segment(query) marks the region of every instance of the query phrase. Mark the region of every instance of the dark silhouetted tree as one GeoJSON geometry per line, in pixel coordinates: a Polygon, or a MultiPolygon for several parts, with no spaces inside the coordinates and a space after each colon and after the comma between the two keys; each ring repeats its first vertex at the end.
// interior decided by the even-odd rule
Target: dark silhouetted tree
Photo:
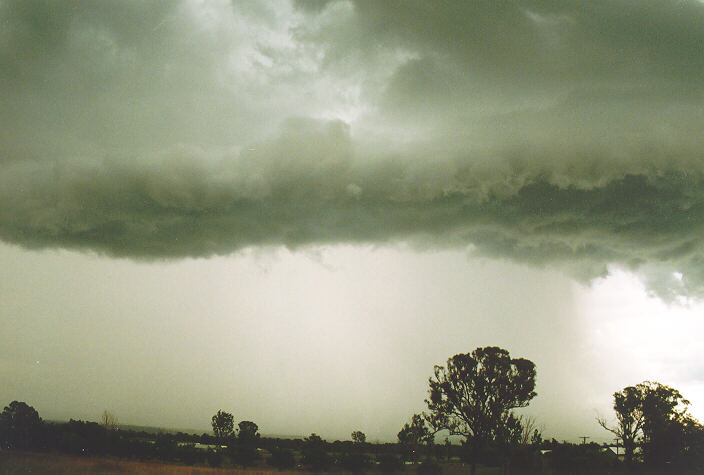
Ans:
{"type": "Polygon", "coordinates": [[[538,444],[542,441],[542,437],[541,430],[537,428],[537,424],[535,418],[530,416],[524,417],[519,415],[519,419],[521,423],[522,429],[519,443],[521,445],[538,444]]]}
{"type": "Polygon", "coordinates": [[[476,459],[480,451],[489,445],[504,445],[520,440],[521,426],[520,421],[510,411],[515,408],[525,407],[536,394],[534,390],[536,371],[534,363],[529,360],[521,358],[511,358],[507,350],[496,347],[476,348],[471,354],[458,354],[447,360],[447,367],[435,366],[434,376],[429,379],[429,398],[426,402],[430,411],[428,419],[434,430],[448,430],[450,434],[463,436],[468,447],[472,474],[476,473],[476,459]]]}
{"type": "Polygon", "coordinates": [[[245,468],[252,465],[259,457],[257,449],[258,443],[260,439],[260,435],[258,432],[258,427],[256,423],[249,421],[241,421],[238,425],[239,430],[238,431],[236,444],[234,447],[234,457],[237,463],[241,465],[245,468]]]}
{"type": "Polygon", "coordinates": [[[404,466],[403,462],[401,458],[391,453],[382,453],[377,456],[378,467],[382,474],[388,474],[397,473],[403,471],[404,466]]]}
{"type": "Polygon", "coordinates": [[[633,464],[633,453],[638,444],[642,445],[644,462],[652,469],[663,471],[677,466],[677,462],[689,458],[688,453],[692,450],[687,441],[687,434],[696,434],[699,423],[686,414],[689,403],[676,389],[654,382],[646,381],[637,385],[626,387],[621,391],[614,393],[614,407],[618,423],[614,426],[609,426],[603,418],[597,418],[599,424],[622,439],[625,453],[625,461],[629,469],[633,464]]]}
{"type": "Polygon", "coordinates": [[[118,425],[118,420],[113,414],[106,410],[105,409],[100,419],[100,425],[104,427],[105,429],[110,430],[115,430],[118,425]]]}
{"type": "Polygon", "coordinates": [[[343,454],[340,460],[341,465],[347,470],[351,471],[353,474],[366,473],[372,465],[372,461],[368,455],[361,451],[354,451],[352,452],[348,452],[343,454]]]}
{"type": "Polygon", "coordinates": [[[639,436],[641,435],[645,419],[643,411],[643,407],[645,396],[646,386],[641,384],[634,386],[629,386],[618,392],[614,393],[614,410],[616,414],[617,421],[617,425],[610,425],[601,417],[597,418],[598,423],[605,429],[611,432],[623,441],[624,453],[624,459],[626,466],[630,469],[633,464],[633,456],[639,436]]]}
{"type": "Polygon", "coordinates": [[[314,433],[312,433],[309,437],[305,438],[302,447],[302,464],[310,466],[311,470],[318,471],[324,470],[332,464],[332,457],[327,453],[326,446],[326,442],[321,437],[314,433]]]}
{"type": "Polygon", "coordinates": [[[414,414],[410,422],[405,424],[397,435],[399,442],[404,447],[404,455],[406,459],[417,462],[419,454],[419,449],[421,445],[428,445],[432,444],[434,434],[429,427],[425,418],[420,414],[414,414]]]}
{"type": "Polygon", "coordinates": [[[688,418],[687,411],[689,403],[676,389],[654,382],[647,381],[638,386],[644,387],[642,412],[643,416],[643,453],[645,462],[652,468],[663,468],[677,459],[684,448],[682,442],[682,436],[684,432],[684,427],[688,418]]]}
{"type": "Polygon", "coordinates": [[[41,435],[43,423],[37,411],[32,407],[23,402],[14,401],[5,407],[0,416],[0,445],[7,447],[20,449],[37,448],[39,445],[39,439],[41,435]]]}
{"type": "Polygon", "coordinates": [[[362,444],[366,442],[366,436],[362,431],[356,430],[358,431],[353,431],[351,434],[352,441],[356,443],[357,444],[362,444]]]}
{"type": "Polygon", "coordinates": [[[276,447],[271,450],[271,456],[268,460],[268,464],[280,470],[290,469],[294,468],[295,464],[295,458],[294,454],[292,450],[283,448],[276,447]]]}
{"type": "Polygon", "coordinates": [[[232,414],[220,410],[212,417],[211,421],[213,432],[215,436],[221,444],[223,444],[234,435],[234,418],[232,414]]]}
{"type": "Polygon", "coordinates": [[[238,442],[243,443],[256,444],[260,438],[260,434],[258,432],[258,426],[256,423],[249,421],[241,421],[238,425],[239,432],[237,436],[238,442]]]}

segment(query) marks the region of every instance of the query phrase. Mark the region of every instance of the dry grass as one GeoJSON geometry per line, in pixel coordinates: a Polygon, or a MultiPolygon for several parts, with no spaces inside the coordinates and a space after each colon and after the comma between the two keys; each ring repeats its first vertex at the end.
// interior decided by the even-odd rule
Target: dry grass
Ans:
{"type": "Polygon", "coordinates": [[[281,475],[292,474],[297,472],[283,472],[255,469],[244,470],[238,469],[226,469],[188,466],[155,462],[141,462],[108,458],[74,456],[45,453],[40,453],[4,450],[0,450],[0,474],[94,474],[135,473],[191,475],[202,474],[268,475],[281,475]]]}

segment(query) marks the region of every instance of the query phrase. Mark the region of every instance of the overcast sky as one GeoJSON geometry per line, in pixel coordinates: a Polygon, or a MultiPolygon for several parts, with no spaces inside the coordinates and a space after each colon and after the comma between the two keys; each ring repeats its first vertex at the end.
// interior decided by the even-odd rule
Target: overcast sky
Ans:
{"type": "Polygon", "coordinates": [[[422,410],[433,365],[479,346],[497,345],[538,364],[538,395],[525,413],[535,416],[547,437],[609,439],[594,421],[597,413],[611,417],[612,392],[647,379],[674,386],[692,401],[694,414],[704,418],[704,351],[701,347],[704,277],[704,6],[699,1],[341,1],[177,1],[65,2],[0,0],[0,379],[0,405],[18,398],[36,407],[43,417],[96,419],[107,408],[123,423],[205,429],[218,408],[232,412],[237,420],[254,420],[266,434],[319,434],[342,439],[359,428],[372,440],[391,440],[411,414],[422,410]]]}

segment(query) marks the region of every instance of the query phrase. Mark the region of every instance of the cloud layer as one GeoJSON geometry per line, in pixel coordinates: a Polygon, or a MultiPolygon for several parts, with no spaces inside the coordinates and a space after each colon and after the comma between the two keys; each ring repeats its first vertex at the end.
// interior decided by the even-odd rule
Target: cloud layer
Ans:
{"type": "Polygon", "coordinates": [[[704,250],[700,242],[704,218],[704,142],[699,132],[704,124],[704,6],[698,2],[545,2],[306,2],[285,7],[263,3],[250,8],[224,3],[62,3],[8,2],[0,4],[0,18],[6,27],[0,35],[0,102],[0,239],[30,247],[69,247],[134,258],[171,258],[225,254],[250,246],[275,245],[299,246],[345,242],[373,243],[407,241],[421,247],[471,246],[481,254],[562,267],[585,279],[604,273],[609,263],[643,271],[652,289],[664,296],[704,293],[704,250]]]}

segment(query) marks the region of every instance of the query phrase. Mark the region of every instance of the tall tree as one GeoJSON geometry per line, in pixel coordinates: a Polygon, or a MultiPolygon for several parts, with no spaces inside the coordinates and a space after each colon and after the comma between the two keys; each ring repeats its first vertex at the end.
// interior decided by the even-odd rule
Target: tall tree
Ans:
{"type": "Polygon", "coordinates": [[[447,367],[435,366],[433,377],[429,378],[429,397],[426,401],[430,413],[429,420],[435,431],[446,429],[452,434],[463,436],[470,450],[471,474],[476,473],[476,461],[479,451],[490,444],[504,445],[511,439],[520,437],[520,423],[510,410],[520,407],[525,407],[536,394],[534,390],[536,373],[535,364],[529,360],[521,358],[511,358],[508,351],[497,347],[476,348],[472,353],[458,354],[447,360],[447,367]]]}
{"type": "Polygon", "coordinates": [[[629,386],[620,391],[614,393],[614,403],[613,407],[616,414],[617,422],[616,426],[611,426],[601,417],[597,418],[598,423],[605,429],[611,432],[623,441],[624,453],[624,459],[626,466],[630,469],[633,464],[633,456],[637,443],[645,422],[643,407],[645,396],[646,386],[642,384],[634,386],[629,386]]]}
{"type": "Polygon", "coordinates": [[[678,457],[683,448],[682,443],[682,434],[686,423],[689,401],[685,399],[678,390],[659,383],[646,381],[640,385],[645,387],[642,410],[644,419],[643,428],[643,450],[645,461],[652,467],[664,467],[678,457]]]}
{"type": "Polygon", "coordinates": [[[644,381],[643,383],[627,387],[621,391],[614,393],[614,410],[618,421],[616,426],[611,427],[601,418],[597,419],[600,425],[622,439],[625,452],[625,461],[629,469],[633,466],[634,449],[640,444],[643,449],[644,461],[652,468],[663,469],[668,466],[672,466],[672,462],[682,457],[689,449],[686,442],[687,436],[699,424],[686,413],[689,403],[676,389],[656,382],[644,381]]]}
{"type": "Polygon", "coordinates": [[[0,416],[0,446],[23,449],[36,447],[43,423],[38,413],[35,409],[24,402],[14,401],[5,407],[0,416]]]}
{"type": "Polygon", "coordinates": [[[211,422],[214,434],[221,444],[225,443],[228,439],[232,437],[234,433],[234,418],[232,414],[220,410],[212,417],[211,422]]]}
{"type": "Polygon", "coordinates": [[[258,432],[258,426],[256,423],[249,421],[241,421],[238,425],[237,443],[234,449],[234,456],[237,462],[245,468],[252,465],[259,457],[257,447],[260,436],[258,432]]]}

